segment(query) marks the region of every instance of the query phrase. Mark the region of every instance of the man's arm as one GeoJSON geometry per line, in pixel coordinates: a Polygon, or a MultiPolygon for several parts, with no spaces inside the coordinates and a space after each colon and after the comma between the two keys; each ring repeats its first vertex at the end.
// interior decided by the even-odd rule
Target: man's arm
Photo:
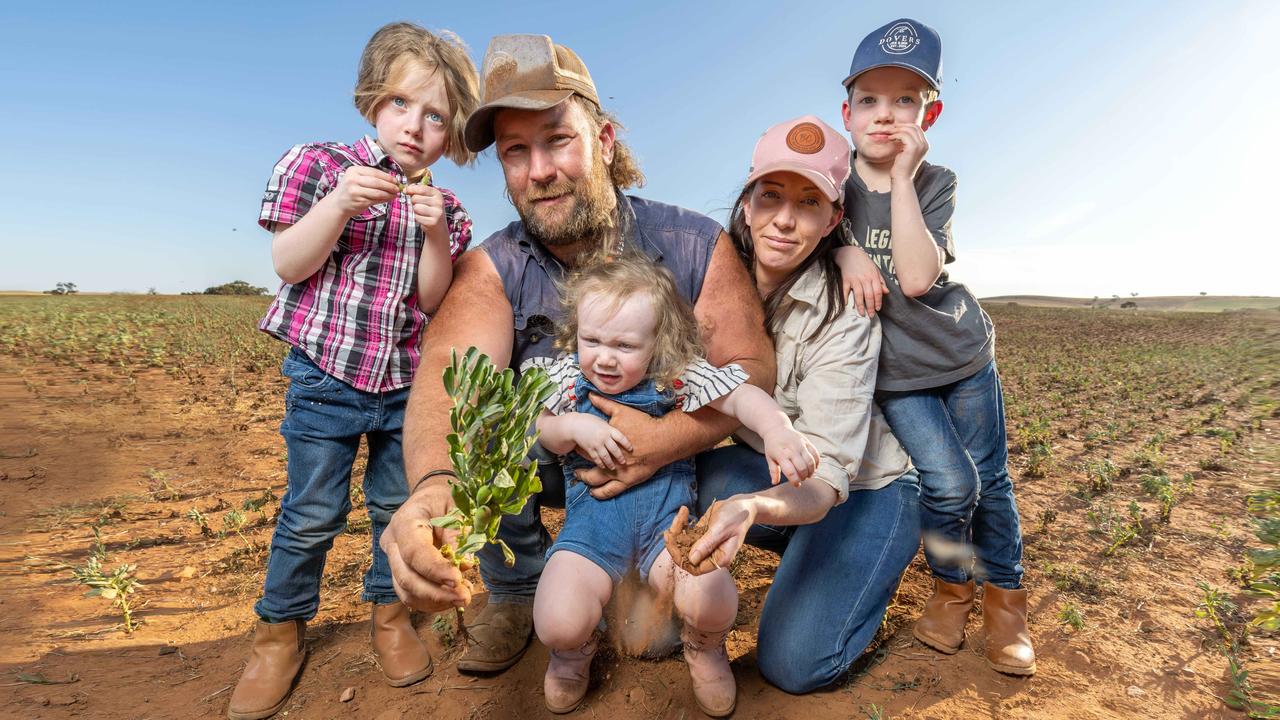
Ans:
{"type": "MultiPolygon", "coordinates": [[[[694,308],[709,362],[717,367],[737,362],[748,374],[750,383],[772,394],[775,382],[776,362],[772,345],[765,331],[760,298],[728,235],[722,232],[717,241],[704,279],[702,291],[694,308]]],[[[593,404],[611,416],[611,424],[620,429],[635,447],[624,466],[610,472],[597,467],[579,473],[579,478],[593,487],[592,495],[601,499],[612,497],[647,479],[660,467],[711,447],[734,431],[740,424],[737,420],[708,407],[692,413],[672,412],[660,419],[653,419],[643,413],[592,395],[593,404]]]]}
{"type": "Polygon", "coordinates": [[[478,250],[464,253],[453,269],[453,280],[437,312],[428,324],[421,343],[422,354],[406,409],[403,438],[406,478],[411,484],[430,470],[451,468],[445,437],[450,433],[449,412],[452,403],[442,384],[443,370],[451,364],[451,351],[456,348],[460,356],[472,345],[489,357],[498,369],[509,366],[513,340],[513,310],[503,291],[502,282],[487,253],[478,250]]]}
{"type": "Polygon", "coordinates": [[[428,325],[422,343],[424,350],[407,406],[403,435],[403,450],[410,495],[392,517],[379,543],[387,555],[397,596],[409,606],[420,611],[435,612],[451,607],[463,607],[471,601],[471,590],[458,570],[437,549],[452,535],[430,525],[430,519],[447,514],[454,505],[445,475],[415,485],[430,470],[451,468],[445,439],[449,431],[449,409],[452,405],[441,380],[443,369],[451,362],[450,351],[456,347],[461,351],[473,345],[491,357],[498,368],[509,365],[513,333],[512,309],[502,290],[502,283],[486,253],[477,251],[465,253],[455,266],[454,279],[435,317],[428,325]]]}

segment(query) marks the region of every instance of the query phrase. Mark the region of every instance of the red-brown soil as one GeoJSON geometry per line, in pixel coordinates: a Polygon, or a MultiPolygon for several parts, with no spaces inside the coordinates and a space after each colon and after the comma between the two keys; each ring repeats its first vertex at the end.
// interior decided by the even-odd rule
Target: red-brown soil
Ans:
{"type": "MultiPolygon", "coordinates": [[[[1233,687],[1214,627],[1195,616],[1201,580],[1224,591],[1241,606],[1227,623],[1237,631],[1259,603],[1244,596],[1232,574],[1254,540],[1243,498],[1277,480],[1276,362],[1257,363],[1249,373],[1189,381],[1160,365],[1134,383],[1186,383],[1179,396],[1153,406],[1151,390],[1134,391],[1100,407],[1089,377],[1063,390],[1041,377],[1054,356],[1068,363],[1076,348],[1142,343],[1173,354],[1235,342],[1265,348],[1260,357],[1275,358],[1278,325],[1273,315],[1224,317],[1220,320],[1120,318],[1125,327],[1062,332],[1096,320],[1085,311],[995,310],[1010,411],[1011,464],[1023,517],[1032,632],[1040,671],[1029,680],[999,675],[984,664],[979,614],[971,617],[968,642],[954,657],[937,654],[911,639],[910,626],[927,596],[928,580],[919,557],[909,569],[876,643],[847,680],[828,690],[797,698],[763,682],[753,664],[756,623],[775,561],[752,548],[734,569],[742,594],[739,623],[729,640],[739,686],[738,717],[798,720],[866,718],[1237,718],[1221,701],[1233,687]],[[1140,490],[1135,454],[1159,433],[1160,464],[1172,479],[1191,473],[1194,488],[1173,510],[1169,524],[1154,523],[1155,501],[1140,490]],[[1152,530],[1107,556],[1111,536],[1092,531],[1109,502],[1122,514],[1132,499],[1144,510],[1152,530]],[[1053,460],[1030,473],[1017,401],[1046,410],[1053,460]],[[1110,456],[1123,472],[1109,492],[1087,499],[1079,492],[1086,460],[1110,456]],[[1239,433],[1230,449],[1196,423],[1209,406],[1221,408],[1211,422],[1239,433]],[[1102,418],[1124,428],[1099,439],[1084,417],[1102,418]],[[1075,631],[1059,619],[1068,606],[1080,611],[1085,624],[1075,631]]],[[[267,491],[284,494],[284,445],[277,432],[286,382],[271,371],[248,379],[179,379],[159,369],[133,372],[129,381],[101,364],[78,370],[35,357],[0,355],[0,702],[14,718],[220,718],[249,649],[275,504],[267,503],[242,532],[218,537],[225,514],[267,491]],[[98,526],[110,567],[137,563],[140,629],[127,635],[106,600],[84,597],[66,566],[84,563],[98,526]],[[215,536],[204,536],[187,512],[203,512],[215,536]]],[[[359,601],[360,579],[369,557],[368,517],[358,508],[329,556],[319,615],[308,629],[309,661],[282,718],[547,718],[540,689],[547,653],[536,641],[516,667],[495,677],[472,678],[456,672],[457,651],[440,632],[453,624],[420,617],[419,628],[437,660],[435,673],[420,685],[398,690],[383,684],[367,641],[368,608],[359,601]],[[339,701],[345,688],[354,688],[354,700],[339,701]]],[[[604,652],[589,698],[573,718],[700,718],[679,656],[648,661],[604,652]]],[[[1257,692],[1277,694],[1277,637],[1257,630],[1241,651],[1257,692]]],[[[553,528],[559,512],[545,512],[553,528]]]]}

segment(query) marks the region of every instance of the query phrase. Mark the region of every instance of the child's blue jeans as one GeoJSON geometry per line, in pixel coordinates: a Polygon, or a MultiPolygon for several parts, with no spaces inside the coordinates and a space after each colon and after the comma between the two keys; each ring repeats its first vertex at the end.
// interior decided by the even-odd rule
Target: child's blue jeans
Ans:
{"type": "Polygon", "coordinates": [[[994,360],[976,374],[951,384],[921,391],[878,393],[876,398],[893,431],[920,474],[920,509],[926,559],[934,575],[947,583],[962,584],[973,578],[1006,589],[1018,589],[1023,575],[1020,521],[1012,483],[1007,472],[1007,445],[1003,396],[994,360]]]}
{"type": "MultiPolygon", "coordinates": [[[[598,500],[590,495],[590,487],[575,479],[573,470],[593,467],[593,463],[574,452],[566,457],[562,466],[565,479],[565,524],[547,554],[547,559],[557,550],[569,550],[587,558],[610,574],[615,582],[620,582],[633,566],[643,579],[665,546],[662,534],[669,526],[682,505],[694,510],[694,476],[692,460],[686,459],[663,466],[647,481],[607,500],[598,500]]],[[[607,421],[609,417],[589,403],[589,393],[596,393],[656,417],[662,416],[674,406],[674,394],[657,390],[652,380],[646,380],[635,387],[614,395],[605,395],[584,377],[579,377],[574,390],[575,411],[594,415],[607,421]]]]}
{"type": "Polygon", "coordinates": [[[291,380],[286,395],[286,411],[280,430],[286,442],[288,483],[272,540],[263,594],[254,611],[267,622],[314,618],[319,605],[319,590],[326,557],[335,537],[344,530],[351,506],[349,481],[362,434],[367,437],[369,459],[362,487],[372,526],[372,562],[364,577],[363,600],[383,605],[397,600],[387,559],[378,542],[391,516],[407,498],[402,452],[402,428],[409,388],[381,393],[361,392],[321,370],[303,353],[295,348],[286,357],[281,372],[291,380]]]}

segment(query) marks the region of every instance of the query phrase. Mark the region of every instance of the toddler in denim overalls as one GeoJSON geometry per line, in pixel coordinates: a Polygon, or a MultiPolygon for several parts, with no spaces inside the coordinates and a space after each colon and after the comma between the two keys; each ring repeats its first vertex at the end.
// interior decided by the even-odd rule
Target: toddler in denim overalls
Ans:
{"type": "Polygon", "coordinates": [[[689,458],[663,466],[647,480],[608,500],[591,496],[591,488],[575,480],[574,471],[596,465],[612,469],[626,462],[631,443],[590,400],[594,394],[656,417],[678,409],[689,413],[707,406],[738,419],[763,438],[769,461],[797,485],[811,475],[817,464],[817,454],[767,392],[746,383],[747,375],[737,364],[718,369],[702,358],[696,321],[668,271],[642,255],[630,255],[584,264],[564,285],[564,321],[556,345],[576,351],[557,358],[534,358],[521,367],[542,367],[557,386],[537,424],[543,449],[562,456],[566,484],[565,523],[549,553],[534,600],[534,627],[540,639],[552,652],[544,684],[547,706],[557,712],[569,712],[585,697],[590,661],[597,647],[596,629],[614,586],[633,568],[660,596],[670,599],[683,623],[684,651],[698,696],[723,695],[731,702],[736,689],[723,644],[737,612],[737,589],[726,568],[695,575],[675,566],[664,544],[663,531],[672,525],[682,506],[694,507],[694,465],[689,458]]]}

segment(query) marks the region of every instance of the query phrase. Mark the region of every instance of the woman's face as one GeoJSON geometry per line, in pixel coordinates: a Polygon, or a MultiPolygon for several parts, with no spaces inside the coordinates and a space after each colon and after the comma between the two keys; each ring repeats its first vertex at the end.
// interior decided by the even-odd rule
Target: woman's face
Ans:
{"type": "Polygon", "coordinates": [[[821,239],[832,231],[841,218],[841,213],[813,182],[798,174],[780,171],[766,175],[758,179],[743,207],[744,217],[749,227],[754,246],[756,282],[762,295],[766,294],[786,279],[813,251],[821,239]]]}

